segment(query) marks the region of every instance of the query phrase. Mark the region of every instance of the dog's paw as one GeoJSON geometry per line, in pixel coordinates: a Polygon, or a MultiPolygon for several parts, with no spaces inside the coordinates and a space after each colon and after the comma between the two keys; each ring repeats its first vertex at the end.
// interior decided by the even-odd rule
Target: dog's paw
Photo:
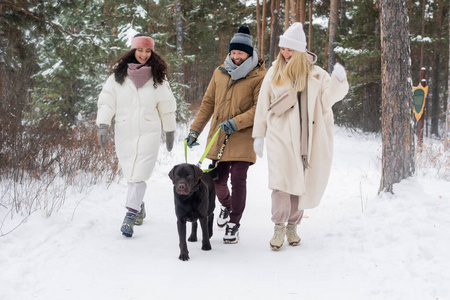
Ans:
{"type": "Polygon", "coordinates": [[[211,245],[209,242],[206,244],[202,244],[202,248],[201,249],[205,251],[208,251],[212,249],[211,245]]]}
{"type": "Polygon", "coordinates": [[[184,261],[188,261],[190,259],[189,256],[188,252],[184,252],[186,253],[180,253],[179,258],[180,260],[184,261]]]}
{"type": "Polygon", "coordinates": [[[190,236],[188,239],[189,242],[197,242],[198,238],[197,240],[197,236],[190,236]]]}

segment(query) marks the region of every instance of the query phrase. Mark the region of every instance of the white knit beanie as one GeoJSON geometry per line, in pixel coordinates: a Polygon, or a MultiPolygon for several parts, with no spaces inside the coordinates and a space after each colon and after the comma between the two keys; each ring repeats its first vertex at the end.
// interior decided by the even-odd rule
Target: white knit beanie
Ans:
{"type": "Polygon", "coordinates": [[[285,31],[283,35],[280,36],[279,47],[282,47],[292,49],[301,52],[306,52],[306,44],[307,46],[306,37],[303,28],[302,24],[298,22],[295,22],[285,31]]]}

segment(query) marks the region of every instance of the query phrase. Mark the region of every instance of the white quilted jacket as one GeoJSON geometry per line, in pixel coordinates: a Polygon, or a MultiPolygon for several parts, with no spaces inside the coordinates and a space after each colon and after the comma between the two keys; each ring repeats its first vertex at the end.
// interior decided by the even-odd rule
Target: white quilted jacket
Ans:
{"type": "Polygon", "coordinates": [[[161,131],[174,131],[176,127],[175,113],[176,109],[176,101],[173,95],[168,82],[164,81],[162,85],[157,85],[156,90],[153,86],[153,77],[144,86],[138,89],[130,78],[126,77],[122,85],[116,82],[113,73],[107,80],[99,96],[96,124],[106,124],[111,125],[111,120],[115,115],[115,144],[117,156],[124,175],[128,182],[137,182],[149,180],[158,155],[161,131]]]}

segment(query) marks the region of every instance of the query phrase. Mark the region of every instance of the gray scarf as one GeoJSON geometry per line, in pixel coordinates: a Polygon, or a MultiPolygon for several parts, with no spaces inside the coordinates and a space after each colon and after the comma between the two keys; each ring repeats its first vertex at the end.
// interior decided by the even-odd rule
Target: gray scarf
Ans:
{"type": "Polygon", "coordinates": [[[253,51],[253,55],[251,56],[246,60],[239,66],[235,65],[231,58],[230,54],[228,54],[225,60],[224,65],[225,63],[225,68],[233,81],[243,78],[257,66],[258,62],[258,56],[256,51],[253,51]]]}

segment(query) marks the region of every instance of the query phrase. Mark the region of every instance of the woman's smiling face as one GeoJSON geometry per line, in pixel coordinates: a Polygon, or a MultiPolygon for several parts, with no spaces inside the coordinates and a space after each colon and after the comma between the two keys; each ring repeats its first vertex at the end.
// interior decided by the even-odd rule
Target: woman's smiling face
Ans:
{"type": "Polygon", "coordinates": [[[151,56],[152,52],[150,48],[136,48],[135,55],[135,57],[139,63],[144,64],[146,63],[151,56]]]}
{"type": "Polygon", "coordinates": [[[293,54],[294,50],[293,49],[281,47],[280,50],[280,51],[286,62],[288,62],[291,58],[293,54]]]}

